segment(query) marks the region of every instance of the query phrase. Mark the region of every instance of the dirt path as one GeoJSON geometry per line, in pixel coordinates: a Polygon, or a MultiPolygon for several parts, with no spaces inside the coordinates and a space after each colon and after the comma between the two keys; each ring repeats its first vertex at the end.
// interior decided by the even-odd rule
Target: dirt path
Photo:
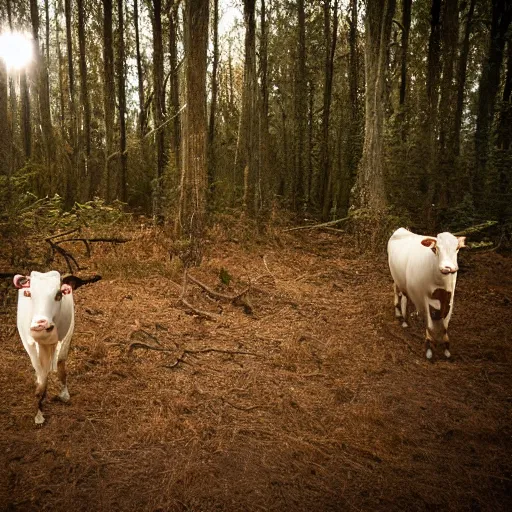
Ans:
{"type": "MultiPolygon", "coordinates": [[[[32,421],[33,370],[15,331],[14,303],[2,314],[0,393],[0,510],[196,511],[463,510],[512,511],[511,335],[512,259],[495,254],[462,254],[451,332],[453,362],[443,361],[440,349],[433,365],[424,360],[421,322],[405,332],[393,317],[391,282],[385,260],[371,261],[357,258],[348,241],[328,234],[300,233],[271,243],[251,244],[250,249],[228,238],[214,240],[208,261],[192,274],[225,294],[241,291],[251,278],[250,315],[245,307],[214,301],[193,285],[186,295],[194,307],[221,315],[217,322],[196,317],[179,304],[181,284],[173,263],[165,264],[149,243],[111,255],[97,253],[94,263],[105,279],[76,292],[77,326],[69,359],[70,405],[50,400],[45,407],[47,423],[37,430],[32,421]],[[233,277],[230,287],[221,287],[218,275],[223,268],[233,277]],[[160,350],[141,349],[142,342],[160,350]]],[[[49,396],[57,394],[52,380],[49,396]]]]}

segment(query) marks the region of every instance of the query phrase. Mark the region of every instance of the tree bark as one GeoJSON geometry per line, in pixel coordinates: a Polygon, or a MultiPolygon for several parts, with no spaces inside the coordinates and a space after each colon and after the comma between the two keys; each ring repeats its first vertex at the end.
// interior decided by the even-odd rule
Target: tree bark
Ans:
{"type": "Polygon", "coordinates": [[[353,204],[358,208],[365,208],[375,211],[381,211],[386,208],[387,202],[384,184],[383,153],[383,137],[386,73],[388,61],[388,53],[387,49],[390,38],[392,18],[395,10],[395,0],[368,0],[365,23],[366,41],[365,50],[366,102],[365,123],[365,135],[362,158],[360,162],[353,200],[353,204]]]}
{"type": "Polygon", "coordinates": [[[322,219],[325,220],[329,217],[329,213],[332,202],[332,171],[331,167],[332,163],[329,154],[329,141],[330,113],[332,97],[332,89],[334,70],[334,58],[337,41],[338,15],[338,0],[334,0],[332,32],[331,31],[331,5],[330,0],[324,0],[324,26],[325,56],[323,106],[322,121],[322,134],[320,154],[321,163],[320,167],[321,177],[321,181],[320,192],[321,190],[320,204],[322,208],[322,219]]]}
{"type": "Polygon", "coordinates": [[[304,166],[305,136],[307,109],[306,58],[306,42],[305,11],[304,0],[298,0],[297,5],[298,22],[297,53],[297,77],[295,87],[295,123],[296,131],[295,154],[295,164],[294,183],[292,199],[294,210],[299,211],[306,206],[305,202],[304,181],[304,166]]]}
{"type": "Polygon", "coordinates": [[[119,197],[122,202],[126,203],[128,199],[127,186],[127,162],[126,139],[126,90],[125,67],[124,14],[124,0],[118,0],[118,44],[117,69],[118,91],[119,113],[120,141],[119,139],[120,162],[119,189],[119,197]]]}
{"type": "Polygon", "coordinates": [[[507,32],[512,16],[512,3],[507,0],[493,0],[492,5],[492,17],[489,46],[480,77],[478,108],[475,138],[475,147],[476,163],[473,184],[473,190],[475,205],[480,210],[484,205],[486,192],[487,166],[490,150],[491,130],[495,112],[495,105],[500,83],[500,75],[507,32]]]}
{"type": "Polygon", "coordinates": [[[206,78],[208,36],[209,0],[186,0],[185,40],[186,76],[186,94],[187,108],[185,112],[184,151],[184,164],[182,170],[179,211],[176,226],[177,235],[189,238],[190,243],[185,265],[197,264],[201,262],[203,254],[203,239],[206,222],[207,156],[206,78]]]}
{"type": "Polygon", "coordinates": [[[139,110],[138,124],[139,130],[139,135],[141,139],[144,138],[146,122],[145,105],[144,82],[140,44],[139,17],[139,13],[138,0],[134,0],[134,9],[133,14],[134,18],[135,40],[137,68],[138,88],[139,110]]]}
{"type": "Polygon", "coordinates": [[[244,79],[242,97],[241,136],[242,159],[241,159],[244,177],[244,184],[243,207],[245,213],[250,216],[255,216],[260,203],[258,193],[258,174],[257,137],[256,125],[257,113],[256,103],[257,99],[256,58],[255,33],[255,0],[244,0],[245,50],[244,79]]]}
{"type": "Polygon", "coordinates": [[[70,118],[69,123],[69,140],[72,151],[71,157],[69,161],[66,185],[65,204],[67,208],[71,208],[76,198],[77,186],[79,182],[77,168],[77,122],[75,96],[75,80],[73,58],[72,27],[72,11],[71,0],[65,0],[64,5],[65,14],[66,32],[67,61],[68,69],[68,106],[70,118]]]}
{"type": "Polygon", "coordinates": [[[259,54],[260,58],[259,63],[260,87],[259,129],[260,147],[260,170],[262,185],[262,206],[265,207],[269,196],[269,191],[272,187],[269,166],[270,137],[269,132],[269,98],[268,75],[268,17],[265,0],[261,0],[260,19],[260,41],[259,54]]]}
{"type": "Polygon", "coordinates": [[[454,119],[454,150],[455,156],[460,156],[460,134],[462,123],[464,96],[466,81],[468,59],[470,47],[470,36],[472,31],[474,10],[475,8],[476,0],[471,0],[468,12],[466,17],[466,21],[463,41],[459,59],[457,78],[457,94],[456,107],[454,119]]]}
{"type": "Polygon", "coordinates": [[[80,89],[80,101],[83,114],[83,137],[85,140],[85,149],[84,168],[85,176],[88,181],[88,189],[86,196],[89,200],[96,194],[97,180],[91,168],[90,170],[91,142],[91,114],[88,84],[88,74],[86,54],[85,11],[84,0],[78,0],[77,4],[78,12],[78,29],[79,51],[80,89]]]}
{"type": "MultiPolygon", "coordinates": [[[[162,4],[161,0],[152,0],[153,9],[152,16],[153,44],[153,82],[154,92],[153,97],[154,127],[157,128],[161,126],[164,120],[165,104],[165,97],[163,84],[164,80],[164,67],[162,33],[162,4]]],[[[158,129],[155,136],[156,140],[157,164],[157,178],[160,180],[164,173],[167,157],[165,146],[165,129],[158,129]]]]}
{"type": "Polygon", "coordinates": [[[213,57],[211,81],[211,95],[210,112],[208,134],[208,189],[212,195],[215,179],[215,124],[217,107],[218,85],[217,75],[218,71],[219,55],[218,29],[219,13],[218,0],[213,0],[213,57]]]}
{"type": "Polygon", "coordinates": [[[402,23],[401,46],[401,71],[400,92],[399,105],[404,105],[406,96],[407,86],[407,64],[408,48],[411,19],[411,14],[412,0],[402,0],[402,23]]]}
{"type": "Polygon", "coordinates": [[[114,148],[114,132],[115,98],[114,64],[113,41],[112,12],[112,0],[103,0],[103,56],[104,86],[103,95],[105,127],[106,142],[105,147],[105,168],[104,173],[105,193],[105,197],[108,203],[113,199],[114,195],[112,187],[114,175],[114,160],[112,156],[114,148]]]}
{"type": "Polygon", "coordinates": [[[180,99],[179,76],[177,53],[177,30],[178,20],[177,22],[178,11],[177,11],[179,3],[174,0],[170,0],[169,21],[169,47],[170,69],[170,95],[171,115],[173,119],[171,130],[171,150],[174,160],[175,169],[179,171],[181,164],[181,115],[178,113],[180,109],[180,99]]]}

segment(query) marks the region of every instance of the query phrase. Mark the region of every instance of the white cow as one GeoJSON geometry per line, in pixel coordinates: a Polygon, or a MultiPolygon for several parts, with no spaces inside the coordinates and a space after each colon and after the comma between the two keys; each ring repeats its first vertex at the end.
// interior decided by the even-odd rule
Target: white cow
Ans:
{"type": "Polygon", "coordinates": [[[56,271],[42,273],[33,271],[29,276],[16,275],[13,279],[14,286],[19,289],[18,296],[17,327],[24,346],[30,358],[36,374],[36,393],[37,413],[35,417],[35,423],[39,425],[43,423],[42,404],[46,394],[47,380],[50,371],[56,371],[62,387],[59,398],[66,403],[70,397],[67,387],[65,362],[67,358],[71,339],[74,329],[74,304],[72,290],[85,282],[73,276],[68,276],[61,280],[61,275],[56,271]]]}
{"type": "Polygon", "coordinates": [[[408,298],[412,301],[419,313],[424,316],[426,324],[426,356],[428,360],[432,358],[431,342],[442,336],[445,357],[450,358],[448,328],[452,312],[458,267],[457,260],[457,255],[460,248],[465,247],[465,237],[457,237],[447,232],[439,234],[435,237],[428,237],[415,234],[404,228],[400,228],[393,233],[388,242],[388,257],[390,270],[394,281],[394,301],[396,318],[403,318],[403,327],[407,327],[407,306],[408,298]]]}

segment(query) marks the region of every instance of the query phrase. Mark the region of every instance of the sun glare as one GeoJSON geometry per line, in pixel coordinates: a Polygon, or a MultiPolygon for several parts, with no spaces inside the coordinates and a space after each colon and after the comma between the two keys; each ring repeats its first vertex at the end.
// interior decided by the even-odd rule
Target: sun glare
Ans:
{"type": "Polygon", "coordinates": [[[32,36],[28,33],[15,31],[15,32],[8,31],[0,34],[0,57],[5,63],[6,67],[10,70],[20,70],[28,65],[33,60],[33,41],[32,36]]]}

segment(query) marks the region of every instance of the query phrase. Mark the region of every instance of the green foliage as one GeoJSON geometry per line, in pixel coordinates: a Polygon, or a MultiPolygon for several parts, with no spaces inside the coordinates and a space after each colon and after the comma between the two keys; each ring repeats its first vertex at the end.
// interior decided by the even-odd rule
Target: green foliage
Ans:
{"type": "Polygon", "coordinates": [[[232,277],[227,270],[223,267],[222,267],[219,273],[219,278],[221,282],[225,285],[229,285],[229,284],[232,279],[232,277]]]}

